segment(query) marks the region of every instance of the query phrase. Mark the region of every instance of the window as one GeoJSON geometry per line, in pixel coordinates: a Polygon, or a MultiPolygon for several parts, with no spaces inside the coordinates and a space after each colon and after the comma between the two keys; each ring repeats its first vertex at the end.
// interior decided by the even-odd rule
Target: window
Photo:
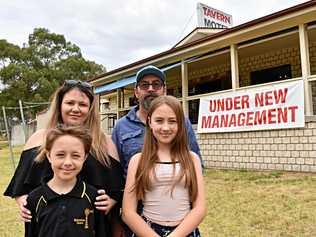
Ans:
{"type": "Polygon", "coordinates": [[[291,71],[291,65],[289,64],[285,65],[284,65],[276,67],[251,72],[251,85],[255,85],[259,84],[272,82],[276,81],[285,80],[291,78],[292,78],[291,71]]]}
{"type": "Polygon", "coordinates": [[[103,111],[107,111],[110,110],[109,103],[110,102],[106,102],[102,103],[102,109],[103,111]]]}
{"type": "Polygon", "coordinates": [[[197,124],[198,122],[199,105],[199,99],[195,100],[193,100],[189,101],[188,106],[189,104],[189,118],[192,124],[197,124]]]}
{"type": "Polygon", "coordinates": [[[221,74],[222,75],[217,74],[204,76],[199,78],[199,82],[194,84],[189,87],[189,91],[188,92],[189,96],[200,94],[208,93],[222,90],[231,89],[231,76],[230,71],[228,71],[221,74]]]}

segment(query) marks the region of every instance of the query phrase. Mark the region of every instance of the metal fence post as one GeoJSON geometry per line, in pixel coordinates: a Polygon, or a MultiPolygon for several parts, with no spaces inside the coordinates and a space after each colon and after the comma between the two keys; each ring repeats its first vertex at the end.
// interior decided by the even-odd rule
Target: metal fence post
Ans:
{"type": "Polygon", "coordinates": [[[23,105],[22,107],[22,102],[23,101],[19,100],[19,105],[21,117],[22,123],[24,134],[24,140],[26,143],[27,137],[26,124],[24,116],[23,105]]]}
{"type": "Polygon", "coordinates": [[[10,154],[13,166],[13,173],[15,169],[15,163],[14,159],[12,146],[11,143],[11,139],[9,131],[8,126],[6,115],[5,107],[3,105],[2,107],[3,113],[5,125],[7,136],[9,146],[10,154]]]}

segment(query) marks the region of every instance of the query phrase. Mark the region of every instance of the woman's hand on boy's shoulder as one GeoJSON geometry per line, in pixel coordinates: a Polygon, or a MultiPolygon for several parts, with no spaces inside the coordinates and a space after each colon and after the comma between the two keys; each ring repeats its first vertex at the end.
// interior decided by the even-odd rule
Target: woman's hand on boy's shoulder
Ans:
{"type": "Polygon", "coordinates": [[[29,210],[25,207],[27,204],[27,195],[23,195],[15,198],[17,204],[19,208],[20,217],[22,221],[26,222],[30,222],[32,217],[31,214],[30,210],[29,210]]]}
{"type": "Polygon", "coordinates": [[[96,209],[105,213],[106,214],[108,214],[110,210],[114,207],[117,202],[109,196],[106,194],[105,190],[101,189],[97,191],[98,192],[95,203],[96,209]]]}

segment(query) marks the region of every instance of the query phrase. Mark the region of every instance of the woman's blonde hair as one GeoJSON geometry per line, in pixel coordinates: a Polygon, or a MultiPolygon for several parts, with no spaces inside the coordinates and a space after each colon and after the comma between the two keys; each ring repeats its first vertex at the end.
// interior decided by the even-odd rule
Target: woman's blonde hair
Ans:
{"type": "Polygon", "coordinates": [[[43,161],[46,157],[47,152],[50,152],[55,141],[59,138],[63,136],[68,135],[76,138],[80,140],[82,143],[84,147],[85,154],[88,154],[90,150],[92,142],[92,138],[89,133],[88,129],[85,128],[80,126],[71,126],[61,125],[57,127],[47,130],[45,141],[43,144],[43,148],[40,152],[36,157],[35,160],[39,162],[43,161]]]}
{"type": "MultiPolygon", "coordinates": [[[[94,97],[93,91],[91,86],[85,86],[90,84],[86,82],[78,81],[71,80],[72,83],[67,83],[67,81],[60,87],[57,89],[53,95],[50,107],[51,116],[49,120],[47,125],[47,129],[54,128],[60,124],[63,124],[62,118],[61,107],[63,98],[65,94],[74,89],[78,89],[88,97],[90,102],[90,106],[89,110],[88,115],[82,126],[89,129],[92,139],[92,143],[90,152],[99,162],[105,166],[110,166],[110,160],[108,154],[105,134],[102,131],[100,125],[100,119],[95,98],[94,97]]],[[[43,148],[43,144],[40,148],[40,153],[43,148]]]]}
{"type": "Polygon", "coordinates": [[[152,189],[151,178],[153,173],[155,178],[154,168],[159,159],[157,153],[158,149],[158,145],[152,131],[149,126],[149,122],[154,111],[162,105],[167,105],[175,112],[178,128],[177,134],[171,144],[170,151],[172,163],[179,162],[181,169],[178,177],[171,189],[185,177],[185,187],[188,188],[190,200],[193,202],[197,196],[197,179],[194,164],[192,159],[192,155],[189,150],[188,145],[187,131],[185,125],[185,120],[181,104],[174,96],[160,96],[155,99],[152,102],[148,112],[147,123],[144,144],[135,177],[135,184],[134,188],[138,200],[143,200],[146,192],[152,189]]]}

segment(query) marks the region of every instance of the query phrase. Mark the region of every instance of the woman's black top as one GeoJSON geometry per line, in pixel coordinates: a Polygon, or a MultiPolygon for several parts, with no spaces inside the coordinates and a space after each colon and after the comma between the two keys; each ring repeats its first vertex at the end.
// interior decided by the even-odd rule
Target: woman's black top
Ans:
{"type": "MultiPolygon", "coordinates": [[[[35,147],[23,151],[17,168],[13,177],[4,193],[5,196],[15,197],[27,194],[40,185],[42,180],[46,177],[52,177],[53,173],[49,161],[46,159],[39,163],[34,161],[39,147],[35,147]]],[[[79,175],[82,180],[98,189],[104,189],[109,196],[116,201],[120,202],[122,198],[122,194],[124,187],[124,182],[123,171],[119,162],[110,156],[111,165],[107,167],[103,165],[90,154],[89,154],[79,175]]]]}

